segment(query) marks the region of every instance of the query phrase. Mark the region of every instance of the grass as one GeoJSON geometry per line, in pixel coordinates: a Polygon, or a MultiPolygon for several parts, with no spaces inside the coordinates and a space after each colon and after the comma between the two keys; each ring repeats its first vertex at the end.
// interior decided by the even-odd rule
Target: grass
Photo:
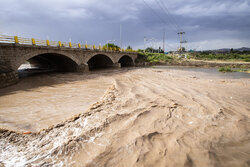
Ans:
{"type": "Polygon", "coordinates": [[[140,52],[138,55],[137,62],[142,62],[157,63],[162,63],[170,61],[173,59],[172,57],[162,53],[148,53],[140,52]]]}
{"type": "Polygon", "coordinates": [[[233,71],[238,72],[243,72],[250,73],[250,70],[248,69],[237,69],[233,71]]]}
{"type": "Polygon", "coordinates": [[[220,72],[243,72],[250,73],[250,70],[248,69],[233,69],[230,67],[221,67],[217,70],[220,72]]]}
{"type": "Polygon", "coordinates": [[[194,53],[190,53],[189,56],[189,57],[193,59],[204,60],[220,60],[239,61],[250,62],[250,53],[248,52],[236,52],[220,53],[203,52],[198,52],[194,53]]]}
{"type": "Polygon", "coordinates": [[[232,67],[220,67],[219,70],[219,72],[232,72],[234,71],[230,68],[232,67]]]}

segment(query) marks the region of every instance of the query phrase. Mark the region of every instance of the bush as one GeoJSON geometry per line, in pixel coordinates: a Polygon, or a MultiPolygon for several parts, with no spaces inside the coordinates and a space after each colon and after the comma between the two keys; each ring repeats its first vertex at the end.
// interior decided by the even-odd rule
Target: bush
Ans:
{"type": "Polygon", "coordinates": [[[223,53],[219,53],[203,52],[198,52],[196,53],[190,53],[190,58],[202,60],[238,60],[243,61],[250,62],[250,54],[247,52],[237,52],[223,53]]]}
{"type": "Polygon", "coordinates": [[[136,62],[148,62],[152,63],[165,62],[169,61],[173,59],[172,57],[162,53],[148,53],[140,52],[139,51],[138,56],[136,60],[136,62]]]}
{"type": "Polygon", "coordinates": [[[219,70],[221,72],[232,72],[234,71],[230,68],[232,67],[220,67],[219,70]]]}
{"type": "Polygon", "coordinates": [[[164,54],[151,54],[147,56],[147,61],[152,63],[159,62],[166,62],[173,59],[172,58],[172,57],[169,56],[164,54]]]}

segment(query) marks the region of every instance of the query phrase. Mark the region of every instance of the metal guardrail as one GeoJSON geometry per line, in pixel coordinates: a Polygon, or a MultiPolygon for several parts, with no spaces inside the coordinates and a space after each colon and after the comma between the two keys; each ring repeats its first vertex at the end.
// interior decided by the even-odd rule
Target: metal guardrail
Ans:
{"type": "Polygon", "coordinates": [[[67,42],[56,41],[42,40],[37,39],[33,38],[25,38],[16,36],[0,35],[0,43],[11,43],[27,45],[48,46],[52,47],[56,47],[75,48],[81,49],[96,50],[107,51],[126,52],[136,52],[135,50],[127,49],[116,49],[109,47],[108,48],[105,46],[100,46],[84,44],[67,42]]]}

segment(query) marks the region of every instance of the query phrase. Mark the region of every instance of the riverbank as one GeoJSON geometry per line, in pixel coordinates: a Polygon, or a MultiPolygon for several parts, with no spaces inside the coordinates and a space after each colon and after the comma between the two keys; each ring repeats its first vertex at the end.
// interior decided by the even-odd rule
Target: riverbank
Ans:
{"type": "Polygon", "coordinates": [[[185,66],[202,67],[223,67],[240,68],[250,68],[250,63],[248,62],[241,62],[223,61],[209,61],[199,60],[181,59],[174,59],[169,61],[163,62],[140,62],[135,65],[138,66],[153,66],[157,65],[177,66],[185,66]]]}
{"type": "MultiPolygon", "coordinates": [[[[57,92],[50,94],[50,99],[57,101],[58,105],[65,106],[70,99],[68,91],[73,86],[78,85],[74,91],[78,97],[80,106],[85,102],[84,98],[88,94],[87,89],[80,89],[85,85],[89,78],[92,85],[99,85],[105,81],[111,81],[102,98],[90,105],[88,109],[79,111],[80,113],[64,121],[56,123],[51,127],[28,134],[18,133],[5,130],[0,130],[0,164],[8,166],[53,166],[57,165],[68,166],[196,166],[208,167],[213,166],[231,167],[240,166],[248,166],[249,162],[250,138],[249,132],[250,126],[249,104],[250,94],[250,78],[222,78],[209,73],[171,69],[147,68],[135,68],[131,70],[118,70],[87,74],[82,78],[74,73],[64,77],[66,81],[59,75],[50,76],[50,84],[45,81],[39,84],[41,78],[37,78],[37,85],[26,86],[26,91],[20,90],[22,82],[8,88],[11,93],[4,93],[3,100],[7,97],[16,96],[21,93],[28,95],[32,99],[36,98],[37,93],[48,93],[52,90],[57,92]],[[60,96],[65,95],[69,98],[56,98],[60,89],[60,96]]],[[[26,104],[18,103],[11,109],[20,108],[26,104]]],[[[55,106],[51,112],[61,115],[55,106]]],[[[55,102],[51,102],[42,105],[51,105],[55,102]]],[[[44,95],[40,100],[48,98],[44,95]]],[[[32,116],[31,111],[26,113],[32,116]]],[[[67,112],[71,112],[70,106],[67,112]]],[[[31,123],[35,122],[35,116],[31,123]]]]}
{"type": "Polygon", "coordinates": [[[227,55],[221,55],[217,57],[215,56],[217,55],[212,55],[215,57],[206,57],[206,55],[199,57],[201,59],[193,59],[198,57],[196,57],[188,54],[187,53],[186,58],[182,57],[180,59],[179,55],[172,54],[152,53],[144,53],[140,52],[138,53],[138,57],[136,60],[136,66],[153,66],[158,65],[179,66],[185,66],[206,67],[223,67],[240,68],[247,69],[245,68],[250,68],[250,62],[245,61],[243,60],[248,60],[250,57],[250,55],[243,55],[244,59],[231,59],[230,54],[228,58],[227,55]],[[214,59],[216,58],[221,58],[219,59],[214,59]]]}

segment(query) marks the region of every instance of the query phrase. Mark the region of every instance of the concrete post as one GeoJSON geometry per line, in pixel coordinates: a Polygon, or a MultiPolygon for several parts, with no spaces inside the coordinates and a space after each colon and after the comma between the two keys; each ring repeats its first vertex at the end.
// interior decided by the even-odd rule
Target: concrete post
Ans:
{"type": "Polygon", "coordinates": [[[36,45],[35,39],[33,37],[32,40],[32,45],[36,45]]]}
{"type": "Polygon", "coordinates": [[[58,41],[58,46],[61,47],[62,47],[62,45],[61,41],[58,41]]]}

